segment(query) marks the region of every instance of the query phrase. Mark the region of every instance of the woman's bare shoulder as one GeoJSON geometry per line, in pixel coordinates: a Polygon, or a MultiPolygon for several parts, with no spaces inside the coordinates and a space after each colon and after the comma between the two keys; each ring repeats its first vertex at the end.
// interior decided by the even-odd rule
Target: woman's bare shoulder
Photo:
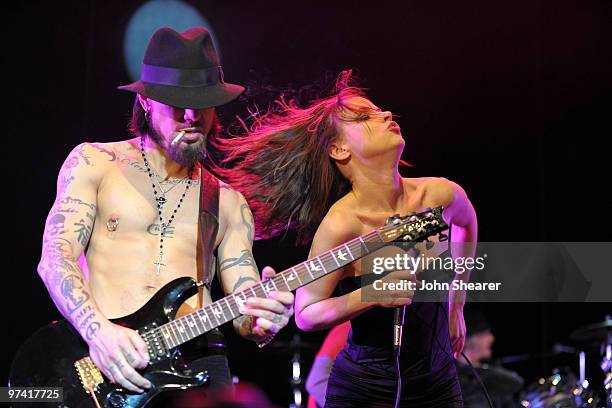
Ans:
{"type": "Polygon", "coordinates": [[[421,177],[417,178],[403,178],[404,187],[410,194],[411,199],[417,206],[428,207],[434,207],[439,205],[448,206],[454,199],[456,191],[463,191],[459,185],[454,182],[443,177],[421,177]]]}
{"type": "Polygon", "coordinates": [[[350,197],[345,196],[339,200],[330,208],[320,224],[314,237],[314,241],[321,242],[326,242],[330,247],[340,243],[345,242],[359,235],[361,231],[361,226],[353,208],[350,197]]]}

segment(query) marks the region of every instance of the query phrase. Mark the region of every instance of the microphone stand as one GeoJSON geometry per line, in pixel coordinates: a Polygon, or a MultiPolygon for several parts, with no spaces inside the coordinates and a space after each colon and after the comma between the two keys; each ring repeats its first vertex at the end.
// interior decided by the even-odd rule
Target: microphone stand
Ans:
{"type": "Polygon", "coordinates": [[[396,395],[395,408],[398,408],[401,399],[402,381],[401,375],[400,360],[400,356],[402,341],[402,335],[405,316],[406,309],[406,305],[394,308],[394,337],[393,342],[396,361],[397,381],[397,388],[396,395]]]}

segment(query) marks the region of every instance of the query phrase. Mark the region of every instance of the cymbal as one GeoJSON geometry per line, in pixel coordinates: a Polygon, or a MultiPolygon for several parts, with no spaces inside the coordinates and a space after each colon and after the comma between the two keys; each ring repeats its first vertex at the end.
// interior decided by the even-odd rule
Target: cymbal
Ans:
{"type": "Polygon", "coordinates": [[[612,318],[608,318],[602,322],[597,323],[588,325],[583,327],[576,330],[570,334],[570,339],[574,342],[582,343],[583,342],[607,342],[609,335],[612,335],[612,318]]]}
{"type": "Polygon", "coordinates": [[[523,378],[515,372],[498,366],[484,364],[479,368],[477,370],[480,376],[487,389],[491,394],[500,395],[505,395],[512,394],[520,390],[524,384],[523,378]]]}
{"type": "MultiPolygon", "coordinates": [[[[484,364],[482,366],[476,367],[476,371],[480,379],[487,389],[490,395],[511,395],[520,390],[525,383],[522,377],[515,372],[499,366],[484,364]]],[[[466,364],[460,363],[456,363],[457,372],[462,383],[462,387],[466,386],[465,392],[470,392],[466,389],[472,389],[476,382],[476,378],[470,368],[466,364]]]]}

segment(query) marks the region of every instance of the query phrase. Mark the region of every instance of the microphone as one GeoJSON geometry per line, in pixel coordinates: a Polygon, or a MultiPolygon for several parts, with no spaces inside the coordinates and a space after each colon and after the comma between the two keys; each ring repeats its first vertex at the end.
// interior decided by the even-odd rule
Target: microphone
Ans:
{"type": "Polygon", "coordinates": [[[399,357],[402,340],[402,334],[404,322],[405,317],[406,305],[405,305],[394,308],[394,338],[393,343],[395,352],[399,357]]]}

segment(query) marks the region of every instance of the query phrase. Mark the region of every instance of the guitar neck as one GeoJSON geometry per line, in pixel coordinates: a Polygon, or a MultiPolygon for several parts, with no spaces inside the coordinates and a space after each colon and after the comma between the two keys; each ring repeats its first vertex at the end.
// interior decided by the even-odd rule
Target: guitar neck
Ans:
{"type": "Polygon", "coordinates": [[[154,338],[161,337],[169,350],[241,316],[240,307],[250,297],[267,298],[272,291],[293,291],[381,248],[398,239],[413,242],[417,242],[448,228],[441,215],[443,208],[438,207],[419,214],[404,217],[394,216],[389,218],[387,225],[338,246],[330,250],[279,273],[272,278],[258,283],[240,292],[225,297],[196,311],[176,319],[157,328],[154,338]]]}
{"type": "Polygon", "coordinates": [[[160,332],[168,348],[174,348],[192,339],[218,327],[240,316],[239,307],[250,297],[267,298],[272,291],[292,291],[349,264],[386,245],[378,230],[376,230],[345,243],[283,271],[271,278],[254,285],[246,289],[223,298],[192,313],[185,315],[157,328],[160,332]]]}

